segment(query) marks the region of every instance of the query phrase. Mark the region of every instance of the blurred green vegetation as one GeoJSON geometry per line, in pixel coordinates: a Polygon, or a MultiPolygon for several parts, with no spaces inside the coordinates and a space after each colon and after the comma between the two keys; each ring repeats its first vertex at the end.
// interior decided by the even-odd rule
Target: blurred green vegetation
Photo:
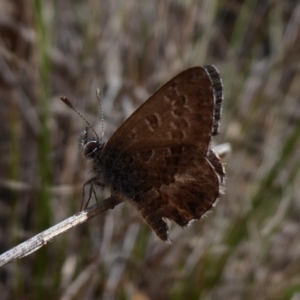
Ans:
{"type": "MultiPolygon", "coordinates": [[[[106,140],[126,118],[160,86],[180,71],[195,65],[214,64],[220,71],[223,81],[225,96],[220,135],[215,139],[215,143],[230,142],[232,149],[231,155],[225,158],[227,175],[226,192],[216,208],[208,217],[186,229],[171,224],[172,245],[163,244],[142,220],[129,203],[125,203],[56,239],[38,252],[0,269],[0,299],[131,299],[298,299],[300,295],[300,204],[299,200],[300,132],[300,5],[297,0],[279,1],[256,1],[252,0],[212,1],[180,0],[156,1],[29,1],[3,0],[0,5],[0,116],[1,120],[0,141],[1,156],[0,161],[0,249],[1,253],[78,211],[80,206],[82,185],[90,176],[89,167],[82,158],[78,146],[78,137],[85,124],[59,101],[59,96],[66,95],[94,126],[97,131],[101,132],[101,121],[95,93],[97,86],[102,90],[106,140]]],[[[99,197],[106,197],[108,192],[99,190],[99,197]]]]}

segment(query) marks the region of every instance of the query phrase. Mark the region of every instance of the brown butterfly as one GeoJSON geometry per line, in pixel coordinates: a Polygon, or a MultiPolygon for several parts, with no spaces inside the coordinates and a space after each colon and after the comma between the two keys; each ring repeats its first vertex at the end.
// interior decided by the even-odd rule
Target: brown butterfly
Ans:
{"type": "MultiPolygon", "coordinates": [[[[113,198],[128,200],[138,210],[149,225],[163,241],[169,241],[169,230],[165,219],[171,219],[181,226],[187,226],[192,220],[198,220],[209,210],[213,207],[220,195],[225,179],[225,171],[222,163],[219,158],[210,147],[211,137],[218,133],[223,95],[221,79],[216,68],[210,64],[202,67],[194,67],[182,72],[164,85],[156,92],[126,120],[106,143],[102,142],[98,137],[91,140],[88,139],[88,130],[86,130],[81,142],[86,158],[92,160],[95,177],[91,178],[86,184],[91,184],[90,199],[94,184],[109,187],[113,198]]],[[[67,105],[72,106],[64,96],[62,99],[67,105]]]]}

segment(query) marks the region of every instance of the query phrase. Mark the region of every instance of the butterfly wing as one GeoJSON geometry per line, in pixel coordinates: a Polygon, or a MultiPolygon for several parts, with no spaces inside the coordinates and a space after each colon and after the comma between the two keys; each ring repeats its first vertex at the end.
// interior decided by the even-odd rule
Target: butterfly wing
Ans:
{"type": "Polygon", "coordinates": [[[219,74],[214,66],[209,65],[204,67],[194,67],[182,72],[164,85],[155,93],[142,105],[123,123],[106,144],[106,148],[115,147],[119,147],[119,154],[128,150],[145,148],[146,149],[158,146],[183,143],[196,146],[201,153],[205,155],[207,151],[212,135],[217,134],[218,130],[221,111],[222,93],[222,86],[219,74]]]}
{"type": "Polygon", "coordinates": [[[199,154],[196,148],[182,147],[179,146],[175,148],[171,146],[170,148],[156,149],[155,154],[147,163],[147,173],[148,175],[138,181],[139,185],[137,191],[130,195],[130,201],[141,213],[146,222],[150,225],[161,239],[167,241],[168,239],[168,228],[164,218],[171,219],[181,226],[186,226],[193,220],[199,220],[206,212],[212,208],[222,192],[220,188],[223,184],[225,175],[223,167],[218,157],[217,157],[211,149],[206,157],[199,154]],[[151,182],[151,187],[148,183],[151,182]]]}
{"type": "Polygon", "coordinates": [[[209,147],[211,136],[217,134],[220,120],[222,96],[222,84],[217,70],[212,66],[190,68],[172,79],[163,86],[126,120],[107,143],[103,150],[102,165],[107,182],[111,183],[113,192],[124,194],[141,213],[146,221],[155,231],[162,240],[168,240],[168,227],[163,218],[171,219],[182,226],[186,226],[191,220],[198,219],[213,206],[220,194],[220,188],[223,183],[225,174],[222,164],[219,159],[209,147]]]}

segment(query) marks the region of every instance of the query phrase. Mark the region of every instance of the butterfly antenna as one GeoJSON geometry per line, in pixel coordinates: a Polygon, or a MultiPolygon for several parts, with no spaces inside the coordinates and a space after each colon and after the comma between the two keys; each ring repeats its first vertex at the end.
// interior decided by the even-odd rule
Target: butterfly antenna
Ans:
{"type": "Polygon", "coordinates": [[[97,138],[98,141],[100,141],[99,137],[95,130],[94,129],[91,125],[81,113],[74,108],[70,101],[67,97],[64,96],[60,98],[61,100],[62,101],[70,108],[74,111],[85,121],[88,126],[93,132],[97,138]]]}
{"type": "Polygon", "coordinates": [[[99,88],[97,88],[96,91],[96,95],[99,102],[100,108],[101,118],[102,126],[102,130],[101,141],[102,141],[104,134],[104,119],[102,106],[101,97],[101,92],[99,88]]]}

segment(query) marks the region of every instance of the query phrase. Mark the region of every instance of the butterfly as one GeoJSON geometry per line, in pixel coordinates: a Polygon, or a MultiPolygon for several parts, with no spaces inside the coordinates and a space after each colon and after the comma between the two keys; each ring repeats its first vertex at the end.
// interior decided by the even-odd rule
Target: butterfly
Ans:
{"type": "MultiPolygon", "coordinates": [[[[193,220],[198,220],[215,205],[223,190],[225,179],[225,169],[221,160],[211,147],[211,138],[218,134],[222,109],[223,91],[221,79],[217,69],[212,65],[188,68],[170,80],[159,89],[146,101],[123,123],[105,144],[97,135],[93,138],[88,138],[88,129],[85,130],[81,143],[84,155],[87,159],[92,161],[94,176],[84,185],[91,184],[90,197],[93,190],[93,185],[97,185],[110,188],[112,197],[124,201],[128,201],[139,211],[143,218],[163,241],[169,242],[169,229],[165,219],[173,220],[182,227],[189,225],[193,220]]],[[[63,101],[70,106],[66,97],[62,97],[63,101]]]]}

